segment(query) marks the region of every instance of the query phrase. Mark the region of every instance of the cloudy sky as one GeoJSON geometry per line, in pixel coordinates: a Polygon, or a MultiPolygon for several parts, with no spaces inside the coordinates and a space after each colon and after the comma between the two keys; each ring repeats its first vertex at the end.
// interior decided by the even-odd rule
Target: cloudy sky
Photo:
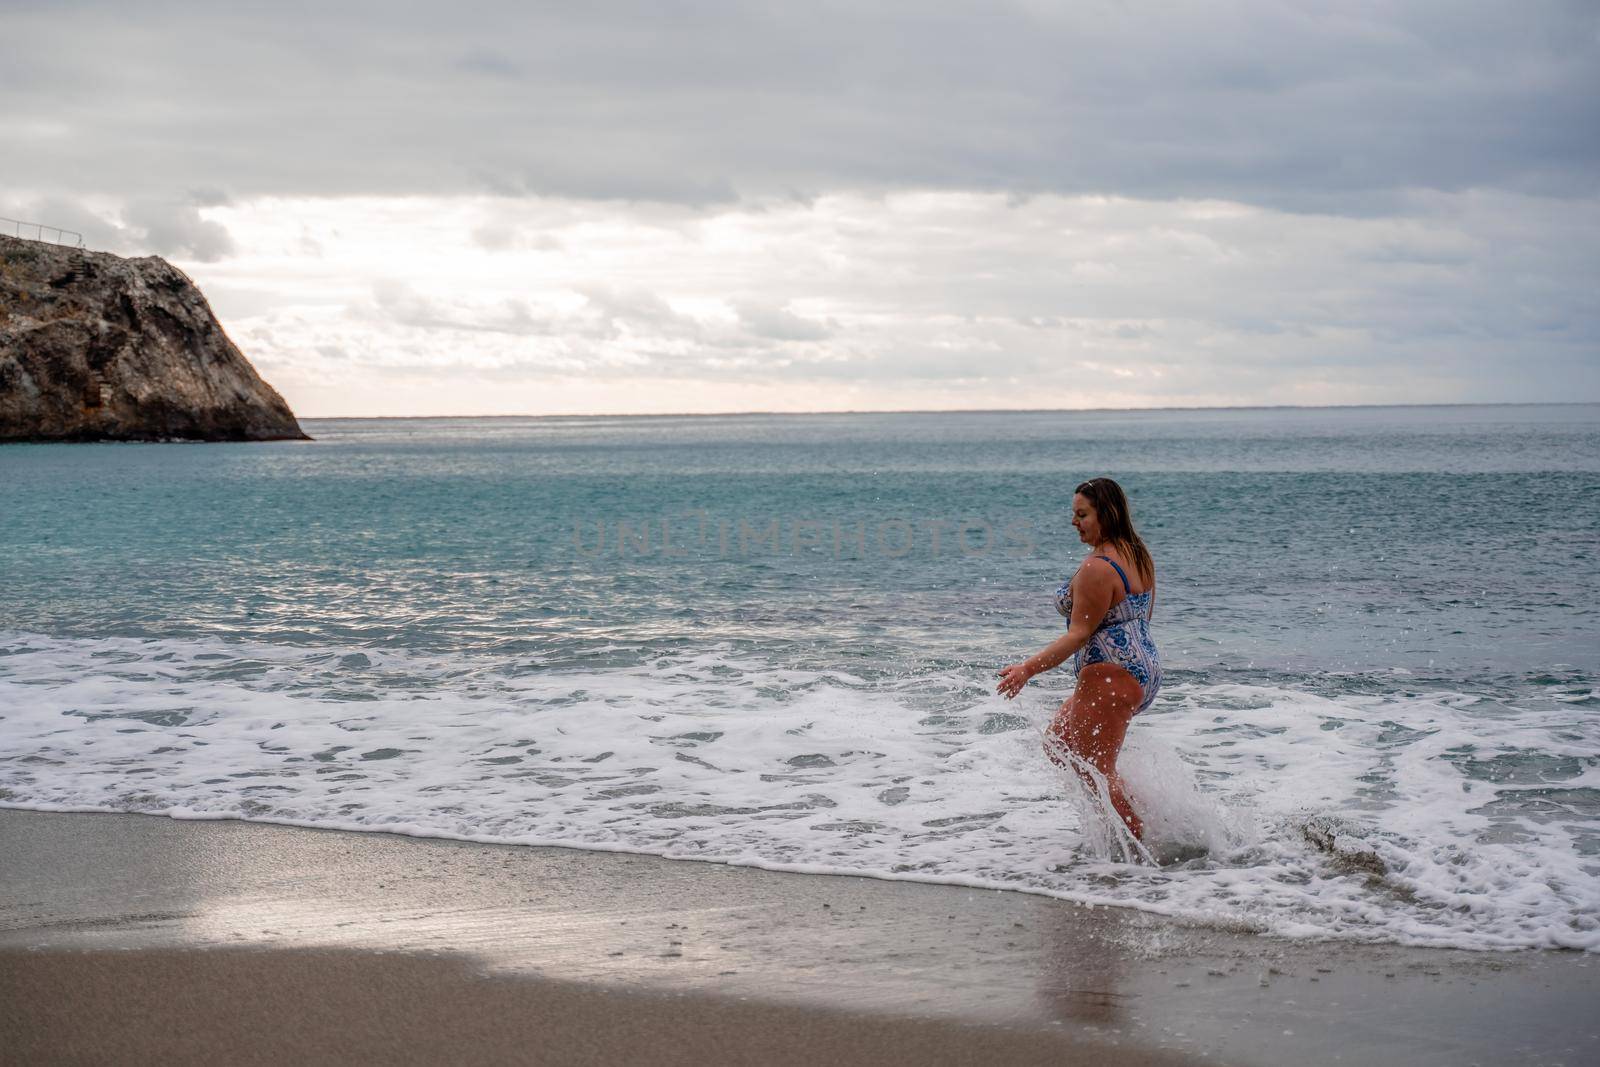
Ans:
{"type": "Polygon", "coordinates": [[[302,416],[1600,400],[1600,4],[1587,0],[1291,3],[1271,0],[767,3],[223,3],[0,0],[0,214],[83,231],[92,248],[169,257],[199,283],[234,340],[302,416]]]}

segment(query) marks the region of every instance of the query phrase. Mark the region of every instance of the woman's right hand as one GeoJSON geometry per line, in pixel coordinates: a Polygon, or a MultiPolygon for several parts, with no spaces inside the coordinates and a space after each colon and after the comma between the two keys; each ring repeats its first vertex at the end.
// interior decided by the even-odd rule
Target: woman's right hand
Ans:
{"type": "Polygon", "coordinates": [[[1017,695],[1034,674],[1027,662],[1023,661],[1006,666],[1000,673],[1001,680],[997,687],[997,692],[1009,700],[1017,695]]]}

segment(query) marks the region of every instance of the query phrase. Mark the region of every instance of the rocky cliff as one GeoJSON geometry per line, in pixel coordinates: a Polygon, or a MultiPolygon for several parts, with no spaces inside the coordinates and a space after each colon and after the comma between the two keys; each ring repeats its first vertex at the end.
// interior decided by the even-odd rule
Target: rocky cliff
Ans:
{"type": "Polygon", "coordinates": [[[245,441],[306,438],[284,399],[264,381],[226,335],[190,278],[159,257],[132,259],[0,235],[0,441],[176,440],[245,441]]]}

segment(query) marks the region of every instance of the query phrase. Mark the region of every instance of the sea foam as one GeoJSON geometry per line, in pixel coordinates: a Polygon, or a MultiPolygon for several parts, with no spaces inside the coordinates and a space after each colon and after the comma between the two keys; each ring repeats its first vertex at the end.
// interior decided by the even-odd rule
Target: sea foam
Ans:
{"type": "Polygon", "coordinates": [[[227,818],[495,842],[627,851],[796,871],[842,873],[1031,892],[1280,934],[1484,949],[1566,947],[1600,951],[1600,736],[1591,716],[1570,703],[1513,717],[1464,693],[1322,696],[1292,688],[1175,683],[1130,729],[1121,771],[1144,820],[1150,861],[1110,845],[1102,810],[1042,754],[1041,736],[1062,694],[1033,686],[1011,704],[996,698],[989,669],[961,666],[905,678],[867,679],[845,670],[801,670],[717,645],[615,667],[550,671],[512,657],[200,640],[72,639],[0,632],[0,804],[27,809],[149,812],[180,818],[227,818]]]}

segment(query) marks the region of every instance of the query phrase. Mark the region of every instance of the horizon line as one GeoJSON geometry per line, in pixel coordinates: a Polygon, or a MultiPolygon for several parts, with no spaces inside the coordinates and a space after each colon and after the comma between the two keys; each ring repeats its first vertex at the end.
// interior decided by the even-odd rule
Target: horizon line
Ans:
{"type": "Polygon", "coordinates": [[[1397,408],[1542,407],[1595,406],[1600,399],[1575,401],[1492,401],[1367,403],[1363,404],[1287,404],[1187,405],[1138,407],[1032,408],[975,408],[843,409],[787,411],[753,409],[736,411],[626,412],[457,414],[443,415],[340,415],[294,416],[305,420],[428,420],[508,419],[663,418],[723,418],[755,416],[874,415],[899,414],[1064,414],[1166,412],[1322,410],[1367,410],[1397,408]]]}

